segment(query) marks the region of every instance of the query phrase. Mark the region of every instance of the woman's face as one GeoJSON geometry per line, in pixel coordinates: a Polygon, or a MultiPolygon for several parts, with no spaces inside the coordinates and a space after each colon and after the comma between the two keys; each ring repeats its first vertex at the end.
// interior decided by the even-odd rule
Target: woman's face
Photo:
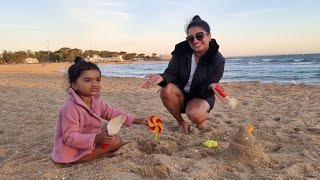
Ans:
{"type": "Polygon", "coordinates": [[[207,32],[202,28],[198,26],[194,26],[196,27],[191,27],[187,32],[187,39],[191,48],[197,53],[203,54],[207,51],[209,47],[209,43],[211,40],[211,34],[207,32]]]}
{"type": "Polygon", "coordinates": [[[81,96],[86,97],[94,96],[98,94],[99,94],[101,88],[100,79],[101,81],[100,71],[96,70],[85,70],[83,71],[82,71],[80,76],[77,78],[76,82],[72,84],[72,87],[75,91],[76,89],[77,94],[81,97],[81,96]]]}

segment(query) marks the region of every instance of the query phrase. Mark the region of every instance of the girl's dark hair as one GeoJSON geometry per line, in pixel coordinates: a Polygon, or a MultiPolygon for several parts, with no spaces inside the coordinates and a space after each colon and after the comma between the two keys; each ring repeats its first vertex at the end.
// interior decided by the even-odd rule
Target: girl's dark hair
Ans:
{"type": "Polygon", "coordinates": [[[70,84],[76,82],[77,78],[81,75],[82,71],[89,70],[98,70],[100,72],[100,76],[101,76],[101,72],[97,65],[91,62],[88,62],[84,60],[80,57],[76,57],[74,61],[74,64],[68,69],[69,81],[70,84]]]}
{"type": "Polygon", "coordinates": [[[195,15],[197,16],[194,16],[187,26],[186,30],[186,34],[188,30],[193,27],[200,27],[204,29],[207,33],[210,33],[210,25],[209,27],[208,23],[201,19],[199,15],[195,15]]]}

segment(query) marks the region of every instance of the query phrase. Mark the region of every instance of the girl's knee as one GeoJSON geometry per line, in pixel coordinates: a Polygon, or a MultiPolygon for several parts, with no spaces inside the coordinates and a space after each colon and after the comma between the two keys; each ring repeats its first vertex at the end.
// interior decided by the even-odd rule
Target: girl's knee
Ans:
{"type": "Polygon", "coordinates": [[[116,146],[120,148],[122,145],[122,138],[118,135],[116,135],[115,142],[114,142],[116,146]]]}
{"type": "Polygon", "coordinates": [[[115,135],[115,139],[113,143],[109,145],[110,150],[109,148],[109,150],[112,152],[118,150],[122,145],[122,140],[120,136],[119,135],[115,135]]]}

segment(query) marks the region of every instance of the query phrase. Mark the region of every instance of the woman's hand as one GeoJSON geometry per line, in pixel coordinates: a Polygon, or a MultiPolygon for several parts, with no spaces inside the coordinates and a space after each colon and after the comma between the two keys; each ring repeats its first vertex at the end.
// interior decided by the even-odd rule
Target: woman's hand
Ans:
{"type": "Polygon", "coordinates": [[[146,81],[142,83],[141,87],[144,88],[146,88],[147,89],[156,85],[163,81],[164,79],[161,75],[157,74],[149,74],[144,77],[149,79],[147,80],[146,81]]]}
{"type": "Polygon", "coordinates": [[[226,94],[218,83],[213,83],[211,84],[210,84],[208,89],[213,91],[216,96],[222,101],[226,101],[226,94]],[[223,92],[218,92],[216,88],[220,89],[219,88],[221,89],[219,90],[223,92]]]}
{"type": "Polygon", "coordinates": [[[217,83],[211,83],[208,88],[208,90],[210,90],[214,91],[217,85],[220,85],[217,83]]]}

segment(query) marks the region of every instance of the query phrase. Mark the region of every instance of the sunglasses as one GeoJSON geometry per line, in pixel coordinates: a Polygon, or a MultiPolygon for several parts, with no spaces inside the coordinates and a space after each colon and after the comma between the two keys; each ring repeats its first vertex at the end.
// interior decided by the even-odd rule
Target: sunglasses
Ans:
{"type": "Polygon", "coordinates": [[[191,43],[193,43],[195,39],[195,38],[199,41],[202,41],[203,39],[205,34],[209,35],[208,34],[210,33],[203,32],[199,32],[195,34],[195,36],[194,35],[190,35],[186,37],[187,38],[185,39],[191,43]]]}

